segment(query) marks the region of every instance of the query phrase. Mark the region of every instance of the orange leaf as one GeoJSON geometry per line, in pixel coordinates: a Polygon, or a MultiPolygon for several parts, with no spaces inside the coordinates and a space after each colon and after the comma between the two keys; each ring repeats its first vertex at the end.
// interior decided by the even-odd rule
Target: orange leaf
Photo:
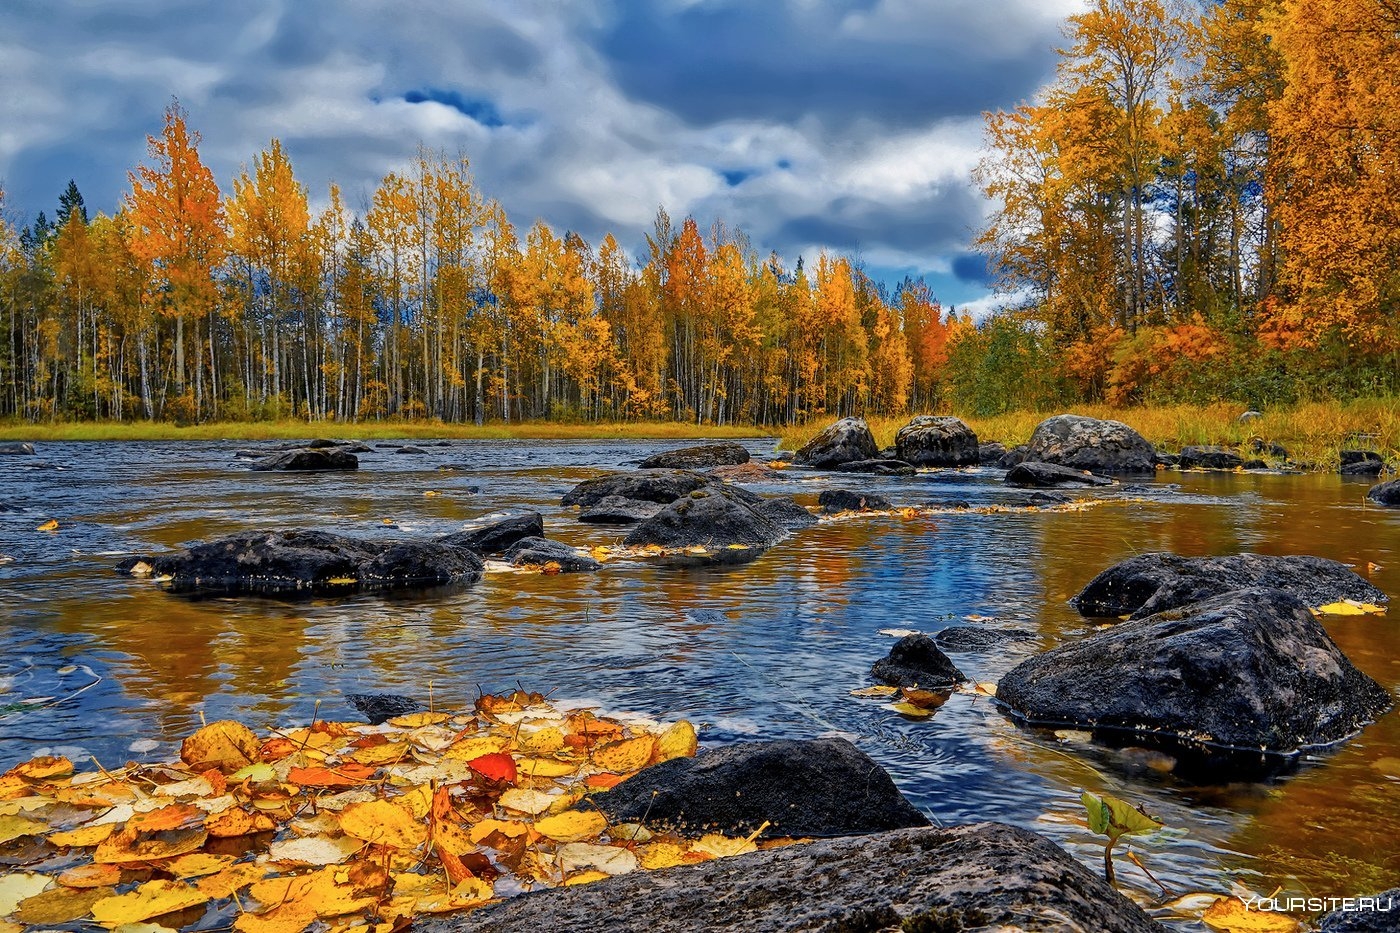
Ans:
{"type": "Polygon", "coordinates": [[[601,789],[610,789],[632,775],[617,774],[613,773],[598,773],[585,777],[583,783],[590,788],[601,789]]]}
{"type": "Polygon", "coordinates": [[[187,804],[174,804],[158,809],[136,814],[126,822],[125,834],[130,838],[134,838],[138,834],[151,833],[195,827],[201,824],[207,816],[206,812],[197,807],[187,804]]]}
{"type": "Polygon", "coordinates": [[[295,742],[283,737],[275,737],[262,745],[259,752],[259,759],[264,762],[273,762],[289,756],[299,750],[300,746],[295,742]]]}
{"type": "Polygon", "coordinates": [[[289,770],[287,779],[291,783],[305,787],[347,787],[356,786],[363,783],[374,775],[376,768],[351,762],[333,768],[319,767],[294,767],[289,770]]]}
{"type": "Polygon", "coordinates": [[[514,783],[518,777],[515,761],[509,754],[502,752],[481,755],[467,762],[469,768],[485,777],[494,780],[514,783]]]}

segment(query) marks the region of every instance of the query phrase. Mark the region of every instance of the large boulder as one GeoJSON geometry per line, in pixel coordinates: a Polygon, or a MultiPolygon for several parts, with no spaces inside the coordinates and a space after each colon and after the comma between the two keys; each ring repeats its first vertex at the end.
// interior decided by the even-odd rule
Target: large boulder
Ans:
{"type": "Polygon", "coordinates": [[[565,543],[540,537],[528,537],[515,542],[505,553],[505,557],[513,566],[526,567],[556,568],[563,573],[597,571],[602,564],[592,557],[579,553],[577,549],[565,543]]]}
{"type": "Polygon", "coordinates": [[[251,465],[251,470],[258,471],[341,471],[358,470],[359,461],[357,457],[341,448],[302,449],[286,451],[258,460],[251,465]]]}
{"type": "Polygon", "coordinates": [[[879,450],[867,423],[861,418],[844,418],[828,427],[796,452],[795,462],[821,468],[833,468],[839,464],[877,458],[879,450]]]}
{"type": "Polygon", "coordinates": [[[35,450],[32,444],[24,442],[0,442],[0,455],[35,455],[35,450]]]}
{"type": "Polygon", "coordinates": [[[915,467],[908,462],[896,459],[889,459],[877,458],[870,460],[853,461],[836,465],[835,470],[839,472],[858,473],[887,476],[913,476],[916,472],[915,467]]]}
{"type": "Polygon", "coordinates": [[[886,497],[871,493],[860,493],[843,489],[821,491],[818,498],[818,503],[824,513],[831,514],[848,511],[888,511],[894,508],[892,504],[886,497]]]}
{"type": "Polygon", "coordinates": [[[1030,461],[1013,466],[1007,473],[1003,481],[1008,485],[1019,487],[1050,488],[1060,486],[1087,487],[1092,486],[1102,487],[1114,485],[1113,480],[1083,471],[1050,463],[1030,461]]]}
{"type": "Polygon", "coordinates": [[[695,490],[720,484],[719,480],[694,471],[680,470],[638,470],[629,472],[615,473],[581,482],[562,497],[561,503],[566,506],[590,507],[610,497],[666,504],[688,495],[695,490]]]}
{"type": "Polygon", "coordinates": [[[1400,507],[1400,480],[1393,480],[1371,487],[1367,493],[1367,498],[1383,506],[1394,507],[1400,507]]]}
{"type": "Polygon", "coordinates": [[[1287,591],[1312,607],[1347,599],[1383,604],[1389,597],[1341,562],[1309,556],[1278,556],[1247,553],[1220,557],[1187,557],[1165,552],[1154,552],[1129,558],[1100,573],[1069,601],[1085,616],[1116,617],[1131,614],[1138,618],[1173,609],[1225,592],[1254,587],[1265,587],[1287,591]]]}
{"type": "Polygon", "coordinates": [[[739,545],[749,548],[767,548],[786,536],[786,528],[765,517],[756,507],[763,501],[735,487],[722,485],[707,489],[701,489],[665,506],[660,512],[635,526],[623,542],[630,546],[657,545],[666,548],[683,548],[699,546],[713,549],[739,545]]]}
{"type": "Polygon", "coordinates": [[[899,639],[886,657],[875,662],[870,675],[883,683],[897,686],[933,689],[948,687],[966,680],[965,676],[928,635],[912,633],[899,639]]]}
{"type": "Polygon", "coordinates": [[[1182,448],[1178,456],[1177,466],[1183,469],[1199,469],[1232,471],[1243,466],[1244,460],[1235,450],[1218,446],[1187,446],[1182,448]]]}
{"type": "Polygon", "coordinates": [[[1381,473],[1384,467],[1384,460],[1380,454],[1374,451],[1364,450],[1342,450],[1339,456],[1339,472],[1344,475],[1377,476],[1381,473]]]}
{"type": "Polygon", "coordinates": [[[593,524],[634,524],[652,517],[665,507],[662,503],[625,498],[620,496],[609,496],[581,510],[577,521],[593,524]]]}
{"type": "Polygon", "coordinates": [[[747,449],[739,443],[726,442],[694,446],[655,454],[643,460],[639,466],[644,469],[660,468],[694,470],[727,465],[747,464],[751,458],[747,449]]]}
{"type": "Polygon", "coordinates": [[[1070,414],[1063,414],[1046,419],[1037,426],[1028,444],[1025,459],[1057,464],[1098,474],[1146,474],[1155,472],[1155,449],[1143,437],[1127,425],[1117,421],[1097,419],[1070,414]]]}
{"type": "Polygon", "coordinates": [[[720,832],[745,836],[770,822],[766,835],[790,837],[848,835],[927,825],[929,820],[904,798],[886,772],[874,761],[843,737],[811,740],[783,740],[734,744],[703,752],[695,758],[677,758],[645,769],[612,789],[589,798],[612,822],[640,822],[684,832],[720,832]]]}
{"type": "Polygon", "coordinates": [[[978,438],[969,426],[956,417],[920,415],[899,429],[896,435],[896,457],[916,466],[953,467],[978,464],[980,459],[978,438]]]}
{"type": "Polygon", "coordinates": [[[440,543],[469,549],[481,554],[492,554],[504,551],[519,540],[530,537],[544,537],[543,517],[538,513],[531,511],[480,527],[452,533],[438,538],[440,543]]]}
{"type": "Polygon", "coordinates": [[[658,871],[639,871],[591,884],[556,888],[504,900],[464,915],[414,920],[417,933],[503,933],[592,930],[614,933],[751,933],[755,931],[793,931],[797,933],[871,933],[902,930],[917,933],[987,930],[1056,931],[1060,933],[1161,933],[1164,929],[1131,902],[1053,843],[1030,831],[993,822],[967,826],[909,829],[875,835],[821,840],[658,871]]]}
{"type": "Polygon", "coordinates": [[[1033,724],[1108,730],[1171,743],[1203,743],[1246,751],[1291,755],[1303,748],[1335,743],[1355,733],[1392,705],[1390,693],[1351,664],[1298,597],[1277,589],[1257,588],[1230,592],[1175,610],[1124,623],[1039,654],[1009,671],[998,684],[997,699],[1014,717],[1033,724]]]}
{"type": "Polygon", "coordinates": [[[810,527],[818,523],[817,517],[808,509],[789,497],[779,496],[765,499],[754,508],[758,513],[776,524],[792,530],[810,527]]]}
{"type": "Polygon", "coordinates": [[[372,542],[319,531],[289,530],[235,534],[192,546],[183,553],[152,558],[131,558],[118,565],[119,571],[165,578],[172,591],[277,594],[341,593],[362,590],[383,590],[476,582],[481,576],[482,564],[472,551],[440,542],[406,543],[372,542]]]}

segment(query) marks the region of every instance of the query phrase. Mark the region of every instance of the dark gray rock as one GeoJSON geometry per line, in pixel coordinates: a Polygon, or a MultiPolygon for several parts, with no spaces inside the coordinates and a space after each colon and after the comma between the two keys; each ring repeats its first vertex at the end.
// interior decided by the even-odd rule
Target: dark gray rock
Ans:
{"type": "Polygon", "coordinates": [[[1029,461],[1014,466],[1007,472],[1004,481],[1008,486],[1050,488],[1060,486],[1098,487],[1113,486],[1114,480],[1082,471],[1050,463],[1029,461]]]}
{"type": "Polygon", "coordinates": [[[1161,452],[1157,452],[1154,459],[1155,465],[1170,468],[1174,468],[1180,466],[1180,457],[1175,454],[1161,452]]]}
{"type": "Polygon", "coordinates": [[[885,497],[870,493],[859,493],[842,489],[824,491],[819,494],[818,503],[824,513],[832,514],[845,511],[887,511],[894,507],[885,497]]]}
{"type": "Polygon", "coordinates": [[[383,549],[383,545],[323,532],[294,530],[238,534],[195,545],[184,552],[165,556],[127,558],[117,565],[118,572],[133,573],[143,562],[155,577],[170,577],[169,587],[176,592],[208,591],[238,593],[312,592],[328,588],[343,588],[343,584],[331,584],[331,580],[355,580],[357,586],[359,566],[375,558],[383,549]]]}
{"type": "Polygon", "coordinates": [[[951,467],[975,465],[979,462],[979,443],[976,435],[969,426],[956,417],[920,415],[899,429],[896,435],[896,452],[899,459],[920,467],[951,467]]]}
{"type": "Polygon", "coordinates": [[[372,453],[373,449],[368,445],[361,442],[342,442],[339,446],[341,450],[351,454],[372,453]]]}
{"type": "Polygon", "coordinates": [[[928,825],[928,820],[902,796],[885,770],[844,738],[738,743],[648,767],[612,789],[589,798],[613,822],[638,821],[683,832],[720,832],[747,836],[766,821],[772,824],[766,836],[836,836],[928,825]]]}
{"type": "Polygon", "coordinates": [[[966,680],[965,676],[929,636],[921,634],[903,636],[893,647],[886,658],[881,659],[872,666],[871,673],[875,679],[890,685],[931,689],[951,686],[966,680]]]}
{"type": "Polygon", "coordinates": [[[1243,460],[1235,450],[1217,446],[1186,446],[1180,452],[1177,466],[1183,469],[1232,470],[1242,466],[1243,460]]]}
{"type": "Polygon", "coordinates": [[[378,725],[392,718],[422,710],[426,707],[418,701],[408,697],[392,694],[347,694],[345,698],[371,725],[378,725]]]}
{"type": "Polygon", "coordinates": [[[894,476],[913,476],[917,471],[912,464],[896,459],[878,459],[854,461],[837,465],[834,469],[838,472],[859,473],[875,475],[894,476]]]}
{"type": "Polygon", "coordinates": [[[1025,629],[1008,629],[965,626],[952,626],[939,631],[933,638],[941,650],[957,652],[980,652],[1002,647],[1011,642],[1026,642],[1036,639],[1035,633],[1025,629]]]}
{"type": "Polygon", "coordinates": [[[747,464],[751,458],[749,452],[743,445],[736,443],[715,443],[689,447],[655,454],[643,460],[639,466],[644,469],[678,469],[693,470],[728,465],[747,464]]]}
{"type": "Polygon", "coordinates": [[[561,498],[562,505],[586,507],[592,506],[609,497],[613,497],[666,504],[686,496],[698,489],[720,485],[720,480],[694,471],[676,470],[639,470],[628,472],[616,473],[581,482],[561,498]]]}
{"type": "Polygon", "coordinates": [[[1339,472],[1343,475],[1378,476],[1384,468],[1384,461],[1380,454],[1374,451],[1364,450],[1342,450],[1340,454],[1340,463],[1339,472]]]}
{"type": "Polygon", "coordinates": [[[1132,903],[1050,841],[1026,830],[994,822],[957,827],[908,829],[876,835],[823,840],[653,872],[640,871],[591,884],[558,888],[511,898],[459,916],[415,919],[417,933],[520,933],[524,931],[606,931],[610,933],[771,933],[881,933],[945,933],[999,930],[1052,931],[1059,933],[1162,933],[1163,929],[1132,903]]]}
{"type": "Polygon", "coordinates": [[[260,449],[247,448],[234,451],[234,457],[237,459],[248,459],[259,460],[269,456],[268,450],[260,449]]]}
{"type": "Polygon", "coordinates": [[[1318,933],[1395,933],[1400,930],[1400,886],[1371,896],[1356,899],[1353,909],[1338,909],[1321,918],[1318,933]]]}
{"type": "Polygon", "coordinates": [[[1030,450],[1029,445],[1016,445],[1008,450],[996,463],[996,467],[1002,469],[1009,469],[1026,460],[1030,450]]]}
{"type": "Polygon", "coordinates": [[[459,546],[445,545],[439,542],[404,542],[391,544],[371,559],[359,565],[357,573],[361,586],[372,589],[390,589],[472,583],[480,579],[484,569],[481,559],[473,550],[459,546]]]}
{"type": "Polygon", "coordinates": [[[846,418],[838,421],[824,430],[795,453],[795,462],[821,468],[832,468],[842,463],[873,459],[878,456],[879,450],[866,422],[858,418],[846,418]]]}
{"type": "Polygon", "coordinates": [[[635,524],[652,517],[665,507],[660,503],[625,498],[618,496],[609,496],[581,511],[577,521],[594,524],[635,524]]]}
{"type": "Polygon", "coordinates": [[[540,537],[529,537],[515,542],[505,553],[505,558],[514,566],[537,566],[544,567],[552,563],[558,565],[560,572],[566,573],[595,571],[601,568],[601,563],[592,557],[580,554],[575,548],[562,542],[547,539],[540,537]]]}
{"type": "Polygon", "coordinates": [[[1340,562],[1309,556],[1280,556],[1249,554],[1194,558],[1163,552],[1154,552],[1129,558],[1100,573],[1069,601],[1085,616],[1116,617],[1131,613],[1134,619],[1183,606],[1228,591],[1256,587],[1267,587],[1287,591],[1313,607],[1344,599],[1383,604],[1389,597],[1340,562]]]}
{"type": "Polygon", "coordinates": [[[1394,507],[1400,507],[1400,480],[1394,480],[1371,487],[1367,494],[1367,498],[1383,506],[1394,507]]]}
{"type": "Polygon", "coordinates": [[[326,449],[343,446],[341,442],[323,438],[317,438],[304,445],[306,449],[326,449]]]}
{"type": "Polygon", "coordinates": [[[545,536],[542,516],[536,512],[526,512],[479,528],[455,532],[441,537],[437,540],[443,544],[466,548],[481,554],[492,554],[502,552],[521,539],[545,536]]]}
{"type": "Polygon", "coordinates": [[[35,450],[32,444],[24,442],[0,442],[0,455],[35,455],[35,450]]]}
{"type": "Polygon", "coordinates": [[[1289,455],[1285,448],[1274,442],[1267,442],[1261,438],[1253,437],[1249,444],[1250,452],[1257,455],[1264,455],[1280,459],[1286,459],[1289,455]]]}
{"type": "Polygon", "coordinates": [[[1061,493],[1038,491],[1025,497],[1015,504],[1040,507],[1066,504],[1075,501],[1072,497],[1061,493]]]}
{"type": "Polygon", "coordinates": [[[396,448],[393,452],[397,454],[424,454],[428,452],[420,447],[412,445],[407,445],[396,448]]]}
{"type": "Polygon", "coordinates": [[[1057,464],[1098,474],[1131,474],[1155,472],[1155,449],[1140,435],[1122,422],[1064,414],[1046,419],[1037,426],[1029,443],[1026,459],[1057,464]]]}
{"type": "Polygon", "coordinates": [[[1003,457],[1009,452],[1003,443],[992,441],[978,444],[978,464],[982,466],[998,466],[1003,457]]]}
{"type": "Polygon", "coordinates": [[[259,460],[250,465],[253,471],[344,471],[357,470],[359,464],[356,456],[337,448],[315,449],[317,450],[304,449],[285,451],[259,460]]]}
{"type": "Polygon", "coordinates": [[[786,479],[783,472],[753,461],[747,463],[714,467],[705,471],[705,475],[728,483],[748,483],[777,482],[786,479]]]}
{"type": "Polygon", "coordinates": [[[1251,459],[1243,463],[1243,469],[1255,471],[1262,470],[1268,470],[1269,466],[1263,459],[1251,459]]]}
{"type": "Polygon", "coordinates": [[[1033,724],[1109,730],[1170,743],[1203,743],[1246,751],[1291,755],[1303,748],[1331,744],[1351,736],[1393,704],[1388,691],[1351,665],[1299,598],[1277,589],[1258,588],[1235,591],[1100,631],[1033,657],[1009,671],[998,684],[997,699],[1014,717],[1033,724]]]}
{"type": "Polygon", "coordinates": [[[786,536],[786,528],[764,516],[758,509],[763,500],[751,501],[734,486],[721,486],[697,490],[686,497],[666,505],[656,515],[636,525],[623,542],[630,546],[656,545],[667,548],[701,547],[719,549],[735,545],[761,549],[769,547],[786,536]]]}
{"type": "Polygon", "coordinates": [[[804,506],[792,499],[784,496],[779,496],[763,500],[755,509],[758,513],[777,525],[793,530],[810,527],[818,523],[817,517],[804,506]]]}

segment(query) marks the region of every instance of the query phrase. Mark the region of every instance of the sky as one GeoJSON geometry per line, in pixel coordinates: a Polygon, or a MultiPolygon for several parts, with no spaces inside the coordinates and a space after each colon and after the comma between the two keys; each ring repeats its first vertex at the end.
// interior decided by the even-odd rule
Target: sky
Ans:
{"type": "Polygon", "coordinates": [[[1077,9],[1075,0],[240,0],[5,0],[0,5],[0,182],[11,222],[53,212],[68,179],[75,179],[91,211],[113,212],[128,188],[127,172],[146,158],[146,135],[160,131],[164,109],[177,96],[202,139],[201,154],[226,192],[234,175],[277,137],[314,202],[336,181],[352,209],[361,210],[386,172],[407,167],[421,145],[468,157],[476,184],[523,229],[538,219],[596,243],[609,231],[638,254],[660,205],[677,221],[690,214],[706,229],[717,219],[746,233],[756,250],[812,261],[822,249],[856,257],[874,278],[892,283],[908,274],[926,277],[943,303],[982,312],[991,302],[985,262],[970,246],[989,209],[969,177],[983,144],[983,113],[1028,101],[1052,75],[1064,17],[1077,9]]]}

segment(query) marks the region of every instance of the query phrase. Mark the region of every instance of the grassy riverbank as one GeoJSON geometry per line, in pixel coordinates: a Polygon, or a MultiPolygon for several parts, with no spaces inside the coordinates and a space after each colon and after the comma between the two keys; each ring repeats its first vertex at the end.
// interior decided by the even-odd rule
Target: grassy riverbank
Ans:
{"type": "Polygon", "coordinates": [[[432,439],[557,439],[561,440],[733,438],[762,436],[768,433],[762,428],[739,426],[719,426],[672,422],[597,423],[568,424],[548,422],[485,425],[455,424],[436,421],[314,422],[284,420],[272,422],[219,422],[182,426],[164,422],[64,422],[45,424],[14,422],[0,424],[0,440],[40,442],[77,441],[237,440],[241,441],[292,440],[315,438],[369,440],[393,438],[432,439]]]}

